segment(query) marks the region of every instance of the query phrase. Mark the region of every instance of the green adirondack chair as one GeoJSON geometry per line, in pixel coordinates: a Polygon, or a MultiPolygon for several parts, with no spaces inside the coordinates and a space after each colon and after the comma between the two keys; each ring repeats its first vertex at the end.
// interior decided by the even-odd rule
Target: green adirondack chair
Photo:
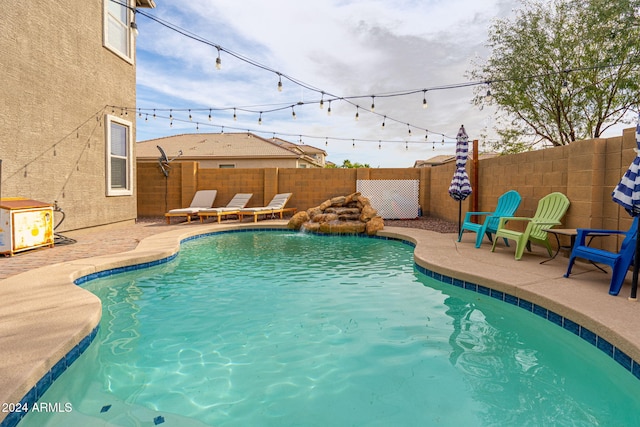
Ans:
{"type": "Polygon", "coordinates": [[[569,207],[570,203],[569,199],[563,194],[558,192],[554,192],[540,199],[535,215],[531,218],[521,217],[501,217],[492,246],[492,252],[495,251],[496,243],[500,237],[505,239],[514,240],[516,244],[515,260],[520,260],[526,247],[530,248],[530,244],[533,243],[546,247],[551,257],[552,255],[552,249],[548,237],[548,233],[542,230],[561,224],[560,220],[562,219],[569,207]],[[528,223],[524,232],[512,230],[504,227],[507,222],[512,223],[517,221],[527,221],[528,223]]]}
{"type": "MultiPolygon", "coordinates": [[[[519,193],[513,189],[503,194],[499,197],[495,211],[491,212],[467,212],[460,231],[457,242],[461,241],[464,229],[476,233],[476,248],[480,248],[484,235],[486,234],[490,242],[493,242],[492,236],[497,230],[500,218],[504,216],[510,217],[514,215],[521,202],[521,197],[519,193]],[[478,224],[471,221],[471,216],[486,216],[482,224],[478,224]]],[[[508,245],[507,239],[504,244],[508,245]]]]}

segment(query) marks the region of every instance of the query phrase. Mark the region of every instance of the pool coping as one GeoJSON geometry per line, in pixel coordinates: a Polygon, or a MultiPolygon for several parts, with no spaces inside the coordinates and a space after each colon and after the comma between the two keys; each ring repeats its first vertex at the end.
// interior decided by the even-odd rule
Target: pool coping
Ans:
{"type": "MultiPolygon", "coordinates": [[[[0,293],[0,403],[35,402],[49,386],[89,345],[96,333],[101,315],[101,304],[97,297],[75,284],[98,277],[150,266],[173,259],[179,253],[181,242],[208,234],[227,231],[276,230],[287,229],[286,221],[266,221],[261,223],[239,224],[192,224],[143,239],[134,250],[112,255],[106,255],[61,263],[33,270],[3,279],[0,293]]],[[[378,237],[406,241],[414,245],[414,261],[419,271],[444,282],[490,296],[515,305],[539,315],[576,334],[608,354],[639,379],[640,367],[634,360],[640,360],[640,322],[637,318],[637,305],[622,296],[612,297],[607,294],[608,276],[604,281],[602,274],[587,264],[578,264],[571,279],[562,277],[567,264],[561,261],[539,265],[546,253],[525,254],[524,261],[514,261],[512,248],[498,248],[492,254],[486,246],[477,250],[467,237],[459,244],[455,235],[408,228],[387,227],[378,233],[378,237]]],[[[21,420],[22,414],[0,412],[0,427],[13,427],[21,420]]]]}

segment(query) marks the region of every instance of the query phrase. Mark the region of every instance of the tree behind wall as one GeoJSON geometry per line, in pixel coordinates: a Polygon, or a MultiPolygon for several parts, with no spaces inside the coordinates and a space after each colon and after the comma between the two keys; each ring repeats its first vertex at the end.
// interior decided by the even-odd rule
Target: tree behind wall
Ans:
{"type": "Polygon", "coordinates": [[[485,63],[476,65],[469,74],[472,79],[489,82],[488,86],[478,87],[474,101],[479,106],[493,104],[497,106],[496,125],[500,141],[492,144],[493,148],[503,152],[524,151],[539,143],[561,146],[574,141],[599,137],[605,130],[617,123],[626,123],[625,114],[640,102],[640,0],[550,0],[522,0],[522,7],[512,19],[497,20],[489,32],[488,45],[493,51],[485,63]]]}

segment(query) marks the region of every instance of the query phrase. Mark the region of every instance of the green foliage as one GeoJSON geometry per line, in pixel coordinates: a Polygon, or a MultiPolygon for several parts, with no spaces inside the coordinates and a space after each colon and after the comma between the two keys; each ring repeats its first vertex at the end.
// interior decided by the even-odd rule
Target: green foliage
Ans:
{"type": "Polygon", "coordinates": [[[493,52],[484,64],[475,64],[475,69],[469,73],[471,79],[490,82],[491,100],[486,95],[487,87],[478,87],[474,102],[481,107],[489,103],[497,106],[496,121],[499,133],[504,139],[493,147],[512,152],[530,149],[532,145],[543,143],[561,146],[577,140],[597,138],[607,129],[617,123],[626,123],[624,115],[640,102],[640,19],[638,15],[640,0],[551,0],[522,0],[522,9],[518,10],[513,18],[496,21],[490,30],[488,44],[493,52]]]}
{"type": "MultiPolygon", "coordinates": [[[[338,167],[343,168],[370,168],[370,165],[366,163],[365,164],[357,163],[359,162],[352,163],[349,159],[345,159],[342,164],[341,166],[336,166],[338,167]]],[[[333,167],[337,167],[335,166],[333,166],[333,167]]]]}

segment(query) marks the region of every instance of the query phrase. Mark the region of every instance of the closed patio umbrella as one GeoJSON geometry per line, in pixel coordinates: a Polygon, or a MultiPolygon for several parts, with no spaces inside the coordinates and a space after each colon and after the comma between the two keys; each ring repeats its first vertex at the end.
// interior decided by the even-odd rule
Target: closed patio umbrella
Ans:
{"type": "Polygon", "coordinates": [[[464,128],[462,124],[456,137],[456,169],[448,191],[450,196],[459,202],[458,234],[460,232],[461,222],[461,202],[467,198],[471,193],[472,191],[466,167],[468,155],[468,136],[464,128]]]}
{"type": "MultiPolygon", "coordinates": [[[[633,217],[640,216],[640,114],[636,127],[636,156],[612,194],[613,201],[619,204],[633,217]]],[[[640,264],[640,227],[638,230],[638,237],[636,240],[636,249],[634,257],[634,263],[632,281],[632,286],[630,299],[635,300],[636,298],[638,279],[638,271],[640,264]]]]}

